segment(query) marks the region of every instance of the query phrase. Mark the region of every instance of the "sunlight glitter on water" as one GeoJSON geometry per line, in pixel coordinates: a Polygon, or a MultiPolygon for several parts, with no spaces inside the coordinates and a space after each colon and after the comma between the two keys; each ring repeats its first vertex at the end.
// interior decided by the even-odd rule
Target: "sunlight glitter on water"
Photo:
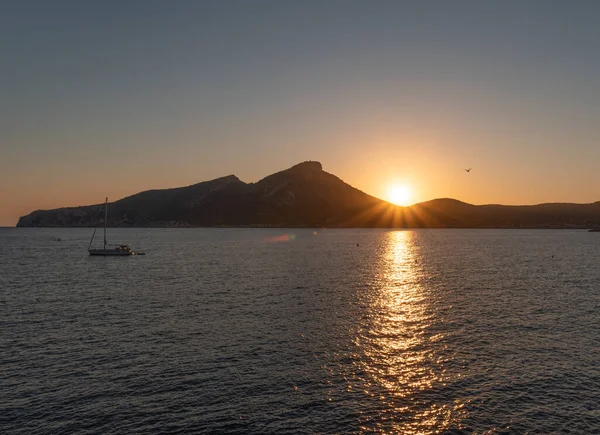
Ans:
{"type": "Polygon", "coordinates": [[[142,247],[150,256],[121,259],[91,259],[85,250],[90,236],[88,229],[22,228],[0,230],[0,305],[3,311],[0,339],[0,433],[199,433],[249,434],[342,433],[596,433],[600,423],[598,393],[600,274],[597,266],[600,242],[586,232],[503,230],[426,230],[404,231],[370,230],[332,230],[294,229],[295,239],[280,243],[265,243],[266,239],[283,235],[281,229],[114,229],[116,239],[142,247]]]}
{"type": "MultiPolygon", "coordinates": [[[[430,391],[449,380],[435,350],[442,336],[431,332],[429,328],[435,320],[434,310],[430,306],[429,296],[419,281],[425,272],[419,266],[419,254],[413,239],[414,233],[406,230],[387,233],[386,249],[380,259],[377,293],[370,306],[370,324],[366,336],[362,338],[364,354],[358,367],[364,374],[365,392],[378,389],[381,405],[379,421],[374,424],[376,428],[406,434],[435,433],[453,427],[460,427],[460,422],[465,416],[464,403],[441,404],[423,398],[421,392],[430,391]]],[[[376,429],[365,425],[362,430],[376,429]]]]}

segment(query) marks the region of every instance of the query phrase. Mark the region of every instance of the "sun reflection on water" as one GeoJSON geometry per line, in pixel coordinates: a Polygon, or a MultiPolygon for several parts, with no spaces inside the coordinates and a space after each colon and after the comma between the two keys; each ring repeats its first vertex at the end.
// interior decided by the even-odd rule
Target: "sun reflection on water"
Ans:
{"type": "Polygon", "coordinates": [[[420,264],[421,260],[415,240],[415,233],[408,231],[387,232],[384,251],[379,261],[377,272],[375,293],[370,303],[368,319],[355,343],[361,348],[361,355],[355,362],[354,372],[362,374],[358,383],[366,395],[379,401],[377,414],[364,415],[361,421],[363,431],[381,431],[394,433],[415,434],[437,433],[453,428],[460,428],[460,421],[465,417],[464,404],[442,397],[441,391],[450,379],[444,368],[444,360],[437,351],[444,336],[431,327],[435,321],[435,311],[430,300],[432,296],[422,284],[425,271],[420,264]]]}

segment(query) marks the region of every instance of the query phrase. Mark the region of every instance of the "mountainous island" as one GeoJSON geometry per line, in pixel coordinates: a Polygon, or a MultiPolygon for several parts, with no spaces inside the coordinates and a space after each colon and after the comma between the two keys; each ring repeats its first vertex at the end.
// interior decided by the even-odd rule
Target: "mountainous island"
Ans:
{"type": "MultiPolygon", "coordinates": [[[[600,201],[589,204],[556,203],[527,206],[473,205],[452,199],[437,199],[405,207],[397,206],[369,195],[349,185],[334,175],[324,171],[320,162],[308,161],[268,176],[255,183],[246,183],[231,175],[185,187],[146,191],[109,203],[108,227],[186,227],[247,226],[251,227],[374,228],[590,228],[600,226],[600,201]]],[[[19,219],[17,227],[93,227],[103,222],[104,203],[95,205],[63,208],[51,210],[39,210],[19,219]]]]}

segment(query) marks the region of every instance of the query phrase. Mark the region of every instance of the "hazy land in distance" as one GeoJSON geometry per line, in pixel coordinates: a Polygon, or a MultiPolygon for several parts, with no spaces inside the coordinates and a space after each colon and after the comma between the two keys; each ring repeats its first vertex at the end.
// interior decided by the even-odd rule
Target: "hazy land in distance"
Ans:
{"type": "MultiPolygon", "coordinates": [[[[320,162],[308,161],[268,176],[255,183],[246,183],[231,175],[185,187],[146,191],[109,203],[107,225],[113,227],[298,227],[325,228],[596,228],[600,226],[600,201],[588,204],[554,203],[524,206],[474,205],[448,198],[431,200],[406,207],[397,206],[367,194],[351,186],[332,174],[324,171],[320,162]]],[[[17,227],[93,227],[103,223],[104,215],[104,203],[89,206],[69,207],[50,210],[37,210],[19,219],[17,227]]]]}

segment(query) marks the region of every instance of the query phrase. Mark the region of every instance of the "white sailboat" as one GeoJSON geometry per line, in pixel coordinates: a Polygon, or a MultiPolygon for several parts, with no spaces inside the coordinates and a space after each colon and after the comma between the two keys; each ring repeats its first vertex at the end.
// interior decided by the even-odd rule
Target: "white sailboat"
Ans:
{"type": "Polygon", "coordinates": [[[135,255],[135,252],[131,249],[129,245],[118,245],[114,247],[107,247],[107,239],[106,235],[107,225],[107,209],[108,199],[106,196],[105,203],[104,230],[104,240],[103,249],[92,249],[92,243],[94,239],[96,228],[94,230],[92,237],[88,246],[88,251],[91,256],[124,256],[135,255]]]}

